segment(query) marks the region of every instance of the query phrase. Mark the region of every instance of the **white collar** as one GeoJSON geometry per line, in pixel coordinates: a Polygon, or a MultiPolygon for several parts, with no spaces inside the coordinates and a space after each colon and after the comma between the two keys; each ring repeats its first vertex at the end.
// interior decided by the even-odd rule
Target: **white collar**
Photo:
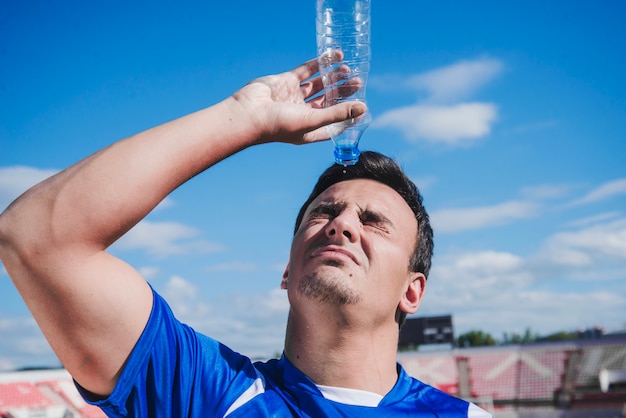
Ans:
{"type": "Polygon", "coordinates": [[[354,389],[318,385],[316,385],[325,398],[333,401],[345,404],[370,407],[377,407],[384,396],[372,392],[354,389]]]}

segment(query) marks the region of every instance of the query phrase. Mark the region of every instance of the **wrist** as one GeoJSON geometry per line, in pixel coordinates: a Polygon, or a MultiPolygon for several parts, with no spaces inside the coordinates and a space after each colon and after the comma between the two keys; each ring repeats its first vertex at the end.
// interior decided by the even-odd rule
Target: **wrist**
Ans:
{"type": "Polygon", "coordinates": [[[228,116],[228,121],[232,128],[239,138],[243,147],[253,146],[261,143],[268,142],[267,124],[263,122],[264,118],[263,116],[264,110],[244,94],[239,91],[225,99],[222,103],[227,107],[228,116]]]}

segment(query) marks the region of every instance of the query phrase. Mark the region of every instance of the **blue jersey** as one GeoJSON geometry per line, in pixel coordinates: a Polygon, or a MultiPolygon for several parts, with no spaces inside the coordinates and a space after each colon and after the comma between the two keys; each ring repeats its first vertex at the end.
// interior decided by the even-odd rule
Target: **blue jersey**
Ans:
{"type": "Polygon", "coordinates": [[[94,400],[84,391],[80,391],[89,403],[99,406],[111,417],[289,417],[405,417],[409,416],[430,417],[491,417],[487,413],[472,404],[449,395],[411,377],[398,365],[399,378],[393,389],[381,399],[377,406],[361,406],[327,399],[318,386],[285,358],[255,363],[214,340],[197,332],[176,320],[166,302],[155,291],[152,311],[145,329],[133,350],[111,395],[104,400],[94,400]]]}

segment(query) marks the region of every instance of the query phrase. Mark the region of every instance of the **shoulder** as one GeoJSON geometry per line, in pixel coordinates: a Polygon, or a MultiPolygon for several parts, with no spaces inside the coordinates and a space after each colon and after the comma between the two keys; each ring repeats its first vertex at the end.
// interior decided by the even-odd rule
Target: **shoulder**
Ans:
{"type": "Polygon", "coordinates": [[[476,405],[466,400],[456,397],[423,382],[409,375],[401,367],[397,386],[393,389],[395,398],[403,398],[402,402],[413,403],[418,406],[418,409],[435,411],[446,416],[466,416],[469,418],[491,418],[491,415],[476,405]]]}

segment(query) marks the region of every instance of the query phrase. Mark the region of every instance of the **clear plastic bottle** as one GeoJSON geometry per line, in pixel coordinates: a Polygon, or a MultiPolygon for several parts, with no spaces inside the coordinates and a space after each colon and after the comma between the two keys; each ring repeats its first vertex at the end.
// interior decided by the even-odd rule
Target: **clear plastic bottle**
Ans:
{"type": "MultiPolygon", "coordinates": [[[[370,62],[370,0],[317,0],[317,15],[316,24],[318,61],[324,85],[325,107],[347,101],[360,101],[365,102],[367,81],[370,62]],[[361,86],[355,91],[354,86],[361,86]]],[[[329,135],[332,139],[335,146],[334,155],[337,163],[345,166],[355,164],[360,154],[358,147],[361,136],[368,126],[371,119],[369,112],[359,118],[327,126],[329,135]]]]}

